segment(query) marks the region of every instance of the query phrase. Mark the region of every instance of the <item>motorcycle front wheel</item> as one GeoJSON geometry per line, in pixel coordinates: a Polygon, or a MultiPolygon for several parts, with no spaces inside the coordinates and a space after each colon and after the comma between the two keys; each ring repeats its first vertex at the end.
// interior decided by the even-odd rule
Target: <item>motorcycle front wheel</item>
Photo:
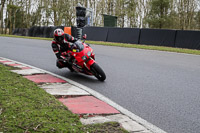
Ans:
{"type": "Polygon", "coordinates": [[[94,75],[98,80],[103,81],[106,79],[106,76],[104,72],[98,64],[94,63],[91,67],[91,70],[94,75]]]}

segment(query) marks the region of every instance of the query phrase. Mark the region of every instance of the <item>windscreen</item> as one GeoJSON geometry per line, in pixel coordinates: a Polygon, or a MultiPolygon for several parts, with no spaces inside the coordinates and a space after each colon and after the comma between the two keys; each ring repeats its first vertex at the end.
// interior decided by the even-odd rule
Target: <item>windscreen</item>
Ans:
{"type": "Polygon", "coordinates": [[[72,50],[75,52],[80,52],[84,49],[84,46],[80,40],[76,41],[72,46],[72,50]],[[76,50],[77,51],[75,51],[75,50],[76,50]]]}

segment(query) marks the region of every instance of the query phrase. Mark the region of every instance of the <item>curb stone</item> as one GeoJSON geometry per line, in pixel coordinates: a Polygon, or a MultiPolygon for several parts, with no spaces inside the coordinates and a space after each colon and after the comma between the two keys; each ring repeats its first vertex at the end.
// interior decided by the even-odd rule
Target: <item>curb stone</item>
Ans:
{"type": "MultiPolygon", "coordinates": [[[[42,88],[48,93],[55,96],[62,96],[62,100],[64,98],[64,100],[70,100],[66,97],[70,97],[72,101],[73,102],[69,102],[72,103],[79,98],[84,97],[84,96],[88,97],[88,96],[96,99],[100,102],[101,102],[104,109],[104,107],[114,108],[113,109],[114,110],[118,110],[118,112],[114,111],[112,114],[112,108],[110,113],[106,114],[97,113],[95,112],[99,112],[99,109],[101,109],[99,105],[93,105],[97,108],[94,109],[94,113],[87,113],[82,110],[78,114],[80,117],[85,115],[86,116],[91,116],[93,117],[84,118],[84,117],[79,119],[84,125],[91,124],[109,122],[113,121],[116,122],[120,123],[121,126],[128,131],[132,133],[166,133],[166,132],[159,128],[153,125],[145,120],[125,109],[119,105],[95,91],[71,80],[52,73],[32,66],[19,62],[11,60],[6,58],[0,57],[0,63],[11,66],[16,67],[22,69],[20,70],[10,70],[25,77],[26,79],[26,76],[35,76],[33,75],[40,76],[47,74],[53,76],[61,80],[64,80],[65,82],[58,83],[56,82],[43,82],[37,85],[41,88],[42,88]]],[[[72,108],[72,112],[76,108],[72,108]]],[[[78,101],[79,104],[83,101],[78,101]]],[[[104,111],[106,110],[107,112],[107,109],[105,108],[104,111]]],[[[38,80],[43,80],[39,78],[38,80]]],[[[90,99],[87,101],[91,101],[90,99]]],[[[90,105],[89,107],[86,108],[90,108],[90,105]]],[[[73,103],[76,104],[78,103],[73,103]]]]}
{"type": "MultiPolygon", "coordinates": [[[[13,72],[24,76],[27,75],[40,74],[46,73],[39,70],[33,69],[25,69],[23,70],[10,70],[13,72]]],[[[22,68],[22,67],[21,66],[21,68],[22,68]]]]}
{"type": "Polygon", "coordinates": [[[43,85],[39,87],[42,88],[48,93],[52,95],[62,95],[63,97],[63,95],[67,96],[65,95],[70,96],[80,96],[85,95],[89,95],[91,94],[79,88],[68,83],[64,84],[53,84],[43,85]]]}

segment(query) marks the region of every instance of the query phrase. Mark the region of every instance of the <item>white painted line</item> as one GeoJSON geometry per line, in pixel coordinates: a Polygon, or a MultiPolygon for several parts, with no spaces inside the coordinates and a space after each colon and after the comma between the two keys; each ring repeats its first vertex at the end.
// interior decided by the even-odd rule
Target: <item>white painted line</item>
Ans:
{"type": "MultiPolygon", "coordinates": [[[[29,65],[19,62],[15,61],[17,63],[28,66],[29,67],[33,67],[31,68],[37,69],[46,73],[50,74],[54,76],[62,79],[67,81],[67,82],[80,88],[86,91],[97,98],[105,102],[115,108],[123,114],[127,116],[138,123],[139,124],[143,126],[149,130],[154,133],[168,133],[163,130],[159,128],[145,120],[129,111],[116,103],[107,98],[101,94],[87,87],[76,82],[69,79],[53,73],[49,72],[45,70],[43,70],[39,68],[29,65]]],[[[2,58],[7,60],[14,61],[12,60],[1,57],[0,58],[2,58]]]]}
{"type": "Polygon", "coordinates": [[[15,62],[3,62],[3,64],[9,65],[10,64],[15,64],[15,62]]]}
{"type": "Polygon", "coordinates": [[[27,66],[22,65],[18,65],[17,66],[13,66],[13,67],[22,68],[27,66]]]}
{"type": "Polygon", "coordinates": [[[124,128],[128,131],[131,132],[139,132],[144,131],[147,129],[143,127],[145,126],[143,126],[139,124],[135,121],[134,121],[127,116],[120,114],[115,115],[107,116],[105,117],[113,121],[119,122],[122,126],[124,128]]]}
{"type": "Polygon", "coordinates": [[[116,122],[120,123],[123,128],[130,132],[135,132],[139,133],[137,132],[147,131],[147,129],[143,126],[139,124],[135,121],[134,121],[128,117],[124,115],[120,114],[115,114],[117,115],[102,116],[98,116],[86,118],[87,119],[81,118],[80,120],[84,125],[95,124],[107,122],[116,122]]]}
{"type": "Polygon", "coordinates": [[[73,96],[77,95],[75,96],[91,95],[89,93],[79,88],[68,83],[64,83],[66,84],[57,84],[43,85],[39,87],[45,89],[45,91],[52,95],[62,95],[73,96]]]}
{"type": "Polygon", "coordinates": [[[11,70],[11,71],[21,75],[29,75],[38,74],[42,74],[46,72],[36,69],[25,69],[23,70],[11,70]]]}
{"type": "Polygon", "coordinates": [[[80,120],[82,124],[86,125],[95,124],[99,124],[107,122],[111,122],[113,121],[105,117],[101,116],[96,116],[94,117],[90,117],[86,119],[82,118],[80,120]]]}

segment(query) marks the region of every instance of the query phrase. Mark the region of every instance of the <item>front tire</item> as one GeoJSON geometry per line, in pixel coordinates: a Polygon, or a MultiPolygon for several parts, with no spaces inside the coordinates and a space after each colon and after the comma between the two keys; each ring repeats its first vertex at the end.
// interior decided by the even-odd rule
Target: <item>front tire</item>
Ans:
{"type": "Polygon", "coordinates": [[[94,63],[91,67],[91,70],[94,75],[98,80],[103,81],[106,79],[106,76],[104,72],[98,64],[94,63]]]}

